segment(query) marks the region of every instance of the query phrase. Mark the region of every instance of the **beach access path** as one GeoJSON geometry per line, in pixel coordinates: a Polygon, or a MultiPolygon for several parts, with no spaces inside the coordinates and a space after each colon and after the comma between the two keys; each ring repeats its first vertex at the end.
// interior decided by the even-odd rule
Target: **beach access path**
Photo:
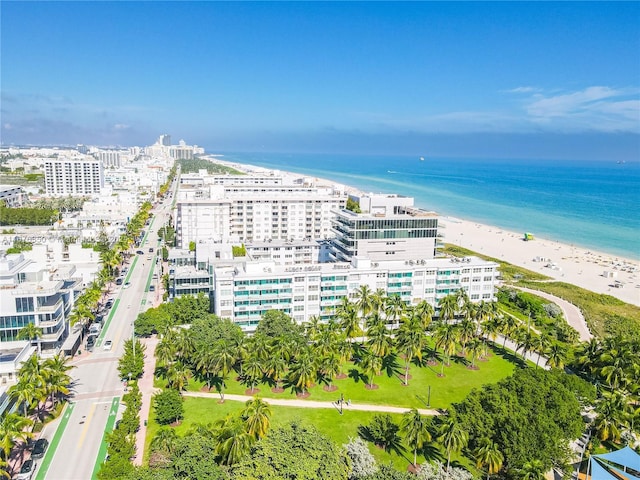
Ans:
{"type": "Polygon", "coordinates": [[[537,290],[521,287],[513,286],[513,288],[544,298],[558,305],[561,309],[568,324],[578,332],[580,341],[587,342],[593,337],[587,325],[583,315],[579,308],[567,301],[561,298],[548,293],[537,290]]]}
{"type": "MultiPolygon", "coordinates": [[[[272,405],[302,408],[309,408],[340,409],[336,402],[290,399],[262,398],[263,401],[272,405]]],[[[404,413],[410,410],[410,408],[379,405],[347,403],[346,401],[342,403],[342,409],[347,410],[369,411],[393,413],[404,413]]],[[[220,395],[216,393],[198,392],[183,392],[183,396],[200,398],[219,399],[220,395]]],[[[225,394],[223,399],[227,400],[244,402],[252,400],[256,397],[245,395],[225,394]]],[[[434,416],[440,413],[434,409],[417,409],[421,415],[425,415],[434,416]]]]}

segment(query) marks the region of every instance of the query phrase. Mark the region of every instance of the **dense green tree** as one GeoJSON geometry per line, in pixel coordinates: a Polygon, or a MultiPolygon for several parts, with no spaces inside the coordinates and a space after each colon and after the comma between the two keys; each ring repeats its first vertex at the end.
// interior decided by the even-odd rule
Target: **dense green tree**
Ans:
{"type": "MultiPolygon", "coordinates": [[[[589,393],[577,393],[583,388],[576,384],[571,390],[566,387],[563,378],[566,374],[560,371],[550,372],[540,369],[525,368],[516,370],[512,376],[492,385],[486,385],[481,389],[473,390],[463,402],[453,405],[454,413],[459,422],[469,434],[469,447],[474,452],[481,440],[488,439],[495,443],[503,456],[505,470],[513,472],[520,470],[527,461],[538,460],[543,463],[545,471],[566,461],[567,446],[570,439],[577,438],[583,430],[584,426],[581,416],[581,406],[576,396],[589,393]]],[[[572,381],[566,381],[567,385],[572,385],[572,381]]]]}
{"type": "Polygon", "coordinates": [[[188,480],[192,479],[205,480],[228,480],[229,477],[216,461],[217,457],[215,450],[215,443],[210,436],[205,436],[198,434],[191,434],[179,439],[176,445],[174,453],[171,460],[171,468],[173,472],[173,478],[188,480]]]}
{"type": "Polygon", "coordinates": [[[299,325],[287,314],[279,310],[270,310],[264,313],[256,328],[255,335],[263,335],[268,338],[277,338],[285,335],[295,341],[304,341],[304,331],[303,327],[299,325]]]}
{"type": "Polygon", "coordinates": [[[292,423],[286,426],[273,430],[253,447],[250,454],[238,464],[232,467],[232,475],[235,480],[276,480],[285,479],[308,480],[326,479],[337,480],[347,480],[349,469],[348,459],[342,451],[330,440],[318,432],[315,428],[303,426],[297,423],[292,423]]]}
{"type": "Polygon", "coordinates": [[[167,389],[153,396],[153,403],[156,414],[156,420],[162,425],[173,423],[181,419],[184,413],[183,399],[179,392],[173,389],[167,389]]]}
{"type": "Polygon", "coordinates": [[[401,440],[398,434],[400,427],[394,423],[390,414],[375,414],[368,426],[359,425],[358,432],[363,439],[371,442],[388,452],[395,451],[397,454],[403,451],[401,440]]]}

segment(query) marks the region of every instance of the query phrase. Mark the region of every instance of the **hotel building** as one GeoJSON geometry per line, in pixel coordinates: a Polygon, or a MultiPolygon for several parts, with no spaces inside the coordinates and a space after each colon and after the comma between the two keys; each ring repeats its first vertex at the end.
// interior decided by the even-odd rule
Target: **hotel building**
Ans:
{"type": "Polygon", "coordinates": [[[230,319],[249,332],[253,331],[264,312],[273,309],[281,310],[298,322],[304,322],[317,315],[326,322],[333,316],[344,297],[354,299],[361,285],[367,285],[374,291],[381,289],[387,295],[398,295],[410,306],[425,300],[436,307],[439,299],[460,289],[466,290],[472,302],[493,301],[498,275],[498,264],[473,257],[463,259],[435,258],[438,241],[438,216],[434,213],[415,208],[411,198],[398,196],[370,196],[360,198],[360,204],[366,206],[367,212],[358,214],[342,209],[333,209],[330,240],[312,240],[252,242],[246,244],[247,257],[233,258],[230,244],[198,244],[195,254],[172,254],[169,293],[172,298],[186,294],[209,293],[213,311],[219,316],[230,319]]]}

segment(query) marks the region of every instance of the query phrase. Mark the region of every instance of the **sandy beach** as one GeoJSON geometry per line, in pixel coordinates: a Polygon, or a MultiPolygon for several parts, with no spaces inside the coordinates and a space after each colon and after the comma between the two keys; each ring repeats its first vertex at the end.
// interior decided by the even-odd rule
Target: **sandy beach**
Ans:
{"type": "Polygon", "coordinates": [[[444,237],[444,242],[456,245],[518,265],[561,281],[579,286],[598,293],[605,293],[635,305],[640,305],[640,261],[548,240],[536,237],[529,241],[524,241],[524,232],[517,233],[491,226],[449,217],[441,217],[441,233],[444,237]]]}
{"type": "MultiPolygon", "coordinates": [[[[628,303],[640,306],[640,261],[576,246],[536,237],[528,242],[523,240],[524,232],[513,232],[496,227],[451,217],[441,217],[440,222],[444,242],[460,246],[540,273],[557,280],[579,286],[597,293],[605,293],[628,303]]],[[[212,161],[230,166],[242,171],[263,174],[276,174],[286,176],[288,182],[303,178],[307,182],[317,185],[330,185],[347,193],[362,194],[359,189],[330,180],[306,175],[225,161],[221,158],[211,158],[212,161]]]]}

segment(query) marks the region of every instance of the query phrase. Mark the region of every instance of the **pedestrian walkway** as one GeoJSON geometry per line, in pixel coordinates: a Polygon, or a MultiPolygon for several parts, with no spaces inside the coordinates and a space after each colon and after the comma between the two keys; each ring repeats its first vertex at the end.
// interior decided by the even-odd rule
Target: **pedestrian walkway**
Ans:
{"type": "Polygon", "coordinates": [[[155,350],[159,341],[157,337],[140,338],[141,343],[145,346],[144,371],[142,378],[137,382],[142,396],[142,401],[139,415],[141,420],[141,424],[136,436],[136,454],[133,460],[134,465],[142,465],[144,453],[145,440],[150,409],[153,394],[157,391],[154,387],[154,376],[156,360],[155,355],[155,350]]]}
{"type": "Polygon", "coordinates": [[[587,342],[593,337],[587,325],[583,315],[579,308],[571,303],[561,298],[551,294],[537,290],[521,287],[513,286],[522,291],[544,298],[557,304],[561,309],[568,324],[578,332],[580,341],[587,342]]]}
{"type": "MultiPolygon", "coordinates": [[[[345,411],[351,410],[396,413],[404,413],[410,410],[409,408],[380,405],[362,404],[358,404],[351,402],[342,402],[342,407],[336,402],[293,399],[262,398],[262,400],[272,405],[289,407],[306,408],[310,408],[341,409],[345,411]]],[[[191,397],[204,398],[219,399],[218,395],[214,393],[198,392],[183,392],[183,396],[191,397]]],[[[224,398],[227,400],[243,402],[254,399],[255,397],[244,395],[237,395],[225,393],[224,398]]],[[[434,409],[417,409],[420,414],[431,416],[439,415],[438,411],[434,409]]]]}

